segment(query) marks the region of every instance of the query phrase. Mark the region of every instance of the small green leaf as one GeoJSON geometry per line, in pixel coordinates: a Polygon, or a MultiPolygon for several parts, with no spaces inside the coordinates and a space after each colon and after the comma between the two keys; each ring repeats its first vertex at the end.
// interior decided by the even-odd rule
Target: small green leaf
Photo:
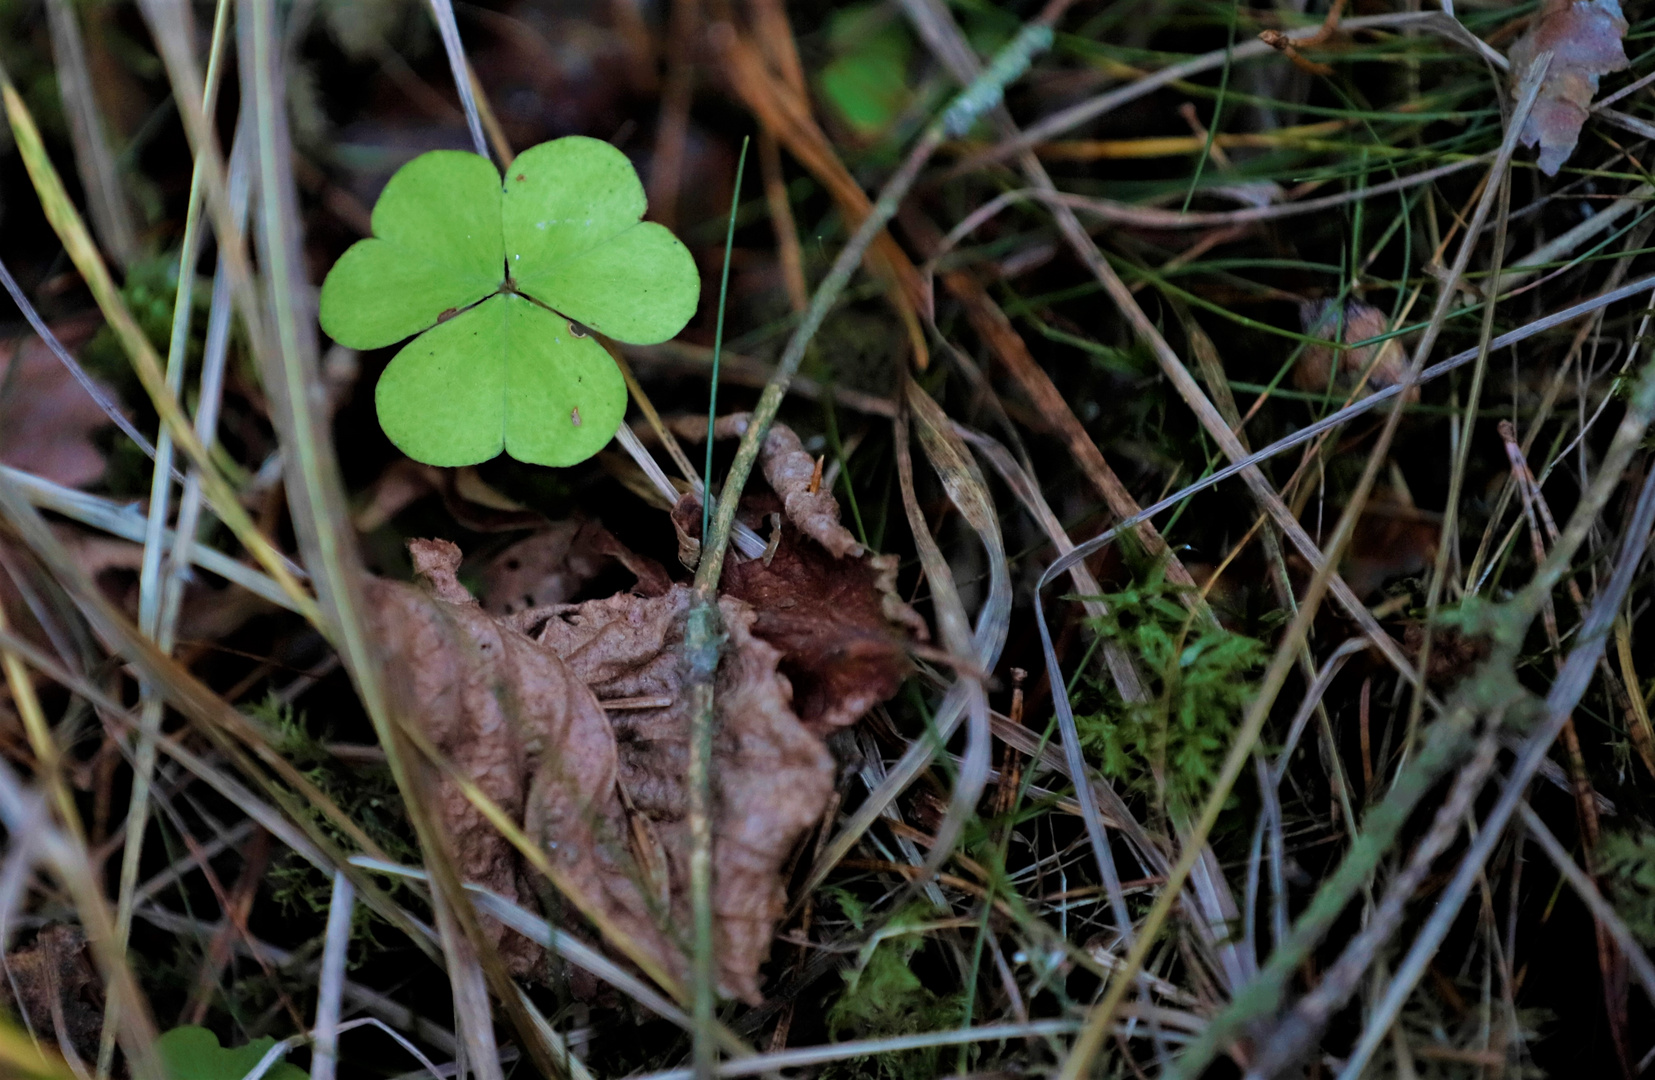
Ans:
{"type": "Polygon", "coordinates": [[[597,140],[572,136],[529,149],[516,159],[504,184],[487,160],[472,154],[439,150],[418,157],[393,175],[373,212],[374,237],[354,244],[331,270],[321,292],[320,322],[333,339],[352,348],[380,348],[418,333],[395,357],[375,390],[380,423],[395,444],[414,459],[441,466],[474,465],[503,451],[529,463],[562,466],[585,460],[609,442],[623,417],[628,392],[606,350],[571,324],[579,324],[630,344],[665,341],[684,327],[699,302],[699,277],[689,251],[665,228],[642,220],[646,198],[635,171],[622,152],[597,140]]]}
{"type": "Polygon", "coordinates": [[[486,160],[472,153],[434,150],[407,163],[391,178],[371,214],[375,237],[359,241],[346,251],[326,278],[320,295],[320,322],[329,335],[341,344],[358,349],[385,347],[433,325],[446,310],[469,306],[499,290],[504,280],[499,175],[486,160]]]}
{"type": "Polygon", "coordinates": [[[820,84],[823,95],[858,136],[868,140],[883,134],[912,99],[907,72],[911,43],[902,24],[882,3],[845,8],[835,14],[829,24],[829,44],[836,56],[821,72],[820,84]]]}
{"type": "Polygon", "coordinates": [[[511,166],[502,208],[509,271],[519,290],[605,335],[633,344],[658,343],[674,336],[694,313],[699,297],[699,278],[690,252],[664,226],[642,221],[646,195],[633,167],[619,149],[591,138],[567,137],[526,150],[511,166]]]}
{"type": "MultiPolygon", "coordinates": [[[[234,1049],[223,1048],[213,1032],[198,1026],[184,1026],[165,1032],[156,1041],[156,1047],[169,1080],[239,1080],[255,1067],[277,1041],[266,1036],[234,1049]]],[[[287,1062],[278,1062],[264,1073],[265,1080],[306,1080],[306,1073],[287,1062]]]]}
{"type": "Polygon", "coordinates": [[[438,325],[403,348],[381,378],[375,395],[380,421],[390,439],[413,458],[437,466],[479,464],[504,450],[521,461],[551,466],[566,466],[589,458],[611,439],[624,414],[626,391],[623,379],[603,348],[589,337],[575,337],[567,320],[517,295],[501,294],[438,325]]]}

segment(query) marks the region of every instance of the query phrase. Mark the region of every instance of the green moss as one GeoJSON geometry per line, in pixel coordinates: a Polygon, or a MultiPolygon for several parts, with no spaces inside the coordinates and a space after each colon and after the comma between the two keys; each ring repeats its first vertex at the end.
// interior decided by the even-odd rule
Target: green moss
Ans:
{"type": "Polygon", "coordinates": [[[1150,699],[1139,703],[1125,703],[1107,679],[1090,678],[1098,708],[1076,720],[1083,741],[1107,775],[1162,802],[1188,807],[1196,805],[1215,775],[1253,691],[1253,679],[1267,656],[1261,642],[1217,625],[1200,623],[1177,598],[1178,590],[1157,570],[1139,584],[1101,598],[1109,614],[1090,623],[1103,640],[1119,642],[1149,678],[1150,699]]]}
{"type": "MultiPolygon", "coordinates": [[[[913,961],[925,942],[919,925],[930,911],[922,903],[901,910],[865,945],[856,968],[843,973],[846,988],[827,1014],[828,1033],[836,1040],[888,1037],[943,1030],[960,1023],[964,1015],[963,994],[939,994],[927,987],[914,970],[913,961]]],[[[854,1059],[823,1073],[833,1077],[878,1077],[882,1080],[919,1080],[940,1074],[940,1046],[918,1050],[854,1059]]],[[[847,917],[860,928],[866,916],[866,909],[841,889],[834,892],[847,917]]]]}
{"type": "MultiPolygon", "coordinates": [[[[305,716],[272,696],[247,711],[275,735],[277,750],[395,861],[414,865],[421,860],[408,828],[402,802],[388,767],[343,765],[326,747],[327,733],[317,737],[307,729],[305,716]]],[[[274,863],[267,875],[271,895],[286,914],[325,915],[331,902],[332,879],[298,856],[288,853],[274,863]]],[[[358,904],[353,913],[352,941],[364,940],[378,947],[372,933],[379,918],[368,905],[358,904]]],[[[318,810],[311,809],[316,824],[348,851],[356,846],[318,810]]]]}
{"type": "Polygon", "coordinates": [[[1633,934],[1647,945],[1655,945],[1655,831],[1641,830],[1637,832],[1605,833],[1597,853],[1600,873],[1608,888],[1609,897],[1633,934]]]}

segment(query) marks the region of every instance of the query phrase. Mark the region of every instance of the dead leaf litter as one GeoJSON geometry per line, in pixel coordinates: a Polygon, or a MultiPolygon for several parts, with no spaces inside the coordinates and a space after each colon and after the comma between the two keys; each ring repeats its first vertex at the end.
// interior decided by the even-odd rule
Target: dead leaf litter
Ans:
{"type": "MultiPolygon", "coordinates": [[[[424,587],[377,579],[370,588],[377,628],[407,707],[455,769],[501,806],[607,919],[675,977],[688,977],[690,908],[686,774],[690,720],[682,650],[692,592],[593,523],[561,523],[507,548],[483,572],[484,604],[460,583],[461,550],[444,540],[414,540],[409,547],[424,587]],[[565,602],[612,563],[622,564],[639,580],[632,590],[580,603],[565,602]]],[[[759,973],[787,901],[783,872],[796,846],[819,821],[832,795],[836,766],[823,738],[894,694],[909,671],[907,648],[925,635],[924,622],[895,595],[895,560],[866,552],[840,525],[832,495],[808,489],[807,456],[789,431],[766,446],[766,477],[788,494],[744,500],[743,516],[775,519],[770,558],[731,561],[719,605],[727,640],[715,686],[718,725],[714,754],[714,904],[720,992],[754,1003],[761,1001],[759,973]]],[[[436,779],[436,801],[462,875],[528,908],[541,893],[520,857],[449,777],[436,779]]],[[[489,931],[516,974],[549,972],[539,947],[492,921],[489,931]]]]}

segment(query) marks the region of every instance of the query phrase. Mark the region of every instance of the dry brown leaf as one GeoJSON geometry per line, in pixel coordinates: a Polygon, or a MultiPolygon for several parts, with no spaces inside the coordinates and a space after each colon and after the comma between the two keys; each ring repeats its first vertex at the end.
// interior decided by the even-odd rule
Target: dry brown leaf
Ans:
{"type": "Polygon", "coordinates": [[[66,1056],[90,1063],[97,1059],[104,1005],[103,988],[90,961],[85,933],[75,925],[54,925],[41,929],[34,942],[5,955],[6,978],[0,978],[0,1009],[26,1021],[37,1038],[64,1051],[66,1056]]]}
{"type": "MultiPolygon", "coordinates": [[[[32,335],[0,343],[0,462],[69,487],[82,487],[102,478],[106,464],[104,454],[89,440],[92,433],[111,423],[107,415],[39,337],[32,335]]],[[[66,347],[73,350],[90,338],[98,323],[81,320],[54,330],[66,347]]]]}
{"type": "Polygon", "coordinates": [[[833,729],[854,723],[876,704],[894,695],[911,668],[907,655],[911,641],[927,637],[924,621],[895,593],[897,557],[866,554],[837,558],[801,533],[792,519],[779,525],[768,558],[728,562],[723,577],[725,594],[748,603],[757,611],[754,633],[783,652],[782,670],[793,683],[795,711],[811,730],[824,735],[833,729]]]}
{"type": "MultiPolygon", "coordinates": [[[[415,541],[409,546],[430,590],[383,580],[372,585],[376,624],[409,707],[444,754],[523,827],[613,924],[678,977],[688,973],[686,929],[690,924],[684,778],[690,721],[680,660],[690,591],[679,585],[656,597],[625,595],[546,610],[537,640],[484,611],[457,580],[460,550],[445,541],[415,541]],[[606,717],[600,698],[616,706],[606,717]]],[[[790,682],[777,671],[780,652],[753,634],[754,611],[730,597],[720,603],[728,641],[716,684],[719,735],[714,754],[714,902],[721,992],[758,1002],[758,973],[786,900],[781,870],[793,847],[822,814],[831,791],[834,764],[824,745],[792,712],[790,682]]],[[[532,892],[517,855],[450,781],[437,784],[438,804],[461,874],[523,904],[532,892]]],[[[495,923],[488,925],[514,970],[526,974],[539,964],[539,949],[495,923]]]]}
{"type": "Polygon", "coordinates": [[[1621,42],[1629,27],[1617,0],[1546,0],[1527,31],[1510,49],[1512,87],[1519,86],[1538,55],[1548,51],[1554,54],[1536,101],[1519,137],[1525,147],[1540,145],[1539,168],[1553,177],[1572,154],[1603,74],[1625,69],[1629,64],[1621,42]]]}
{"type": "MultiPolygon", "coordinates": [[[[570,801],[594,808],[594,815],[573,821],[566,838],[570,848],[593,851],[604,826],[602,810],[612,799],[615,750],[607,719],[589,690],[556,658],[520,632],[483,611],[456,578],[460,549],[445,541],[414,540],[409,544],[416,570],[431,583],[431,592],[403,583],[375,579],[369,586],[374,626],[390,666],[390,682],[438,750],[508,814],[521,821],[530,780],[548,754],[568,778],[570,801]]],[[[481,884],[509,899],[533,906],[517,853],[451,781],[444,777],[435,782],[439,816],[448,829],[454,863],[465,880],[481,884]]],[[[497,923],[484,922],[514,973],[528,973],[540,960],[540,948],[497,923]]]]}
{"type": "MultiPolygon", "coordinates": [[[[1337,351],[1329,347],[1306,344],[1293,371],[1294,385],[1309,392],[1348,392],[1356,387],[1364,371],[1368,371],[1364,392],[1383,389],[1400,383],[1406,370],[1407,358],[1398,338],[1392,337],[1378,344],[1337,351]],[[1337,372],[1330,385],[1330,373],[1336,357],[1337,372]]],[[[1302,326],[1306,334],[1330,341],[1338,338],[1348,345],[1387,334],[1391,328],[1384,313],[1368,304],[1353,300],[1341,305],[1329,300],[1303,302],[1300,310],[1302,326]]],[[[1416,386],[1409,392],[1408,401],[1418,400],[1418,390],[1416,386]]]]}
{"type": "MultiPolygon", "coordinates": [[[[714,758],[714,908],[720,991],[755,1004],[760,1000],[757,975],[786,902],[781,870],[793,848],[822,815],[831,791],[835,766],[824,744],[802,724],[791,708],[792,686],[777,670],[780,652],[753,634],[754,610],[737,600],[723,598],[720,609],[728,639],[715,684],[718,719],[714,758]]],[[[653,939],[640,935],[675,974],[687,975],[686,940],[691,917],[688,884],[689,837],[685,781],[690,720],[681,655],[691,592],[680,584],[659,598],[615,597],[579,605],[549,619],[538,637],[603,699],[660,700],[665,705],[610,713],[619,754],[619,782],[642,820],[638,823],[656,847],[628,865],[605,859],[596,872],[606,883],[622,880],[632,887],[641,865],[666,879],[644,882],[654,896],[666,893],[665,932],[653,939]]],[[[543,769],[530,799],[529,834],[548,846],[560,835],[573,810],[558,776],[543,769]]]]}

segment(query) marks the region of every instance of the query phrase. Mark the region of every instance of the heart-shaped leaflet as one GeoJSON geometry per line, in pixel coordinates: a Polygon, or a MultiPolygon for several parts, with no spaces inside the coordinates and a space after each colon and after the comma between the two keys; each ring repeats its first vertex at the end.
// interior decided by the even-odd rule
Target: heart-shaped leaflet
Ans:
{"type": "Polygon", "coordinates": [[[563,467],[587,459],[609,442],[623,417],[628,393],[611,357],[580,326],[635,345],[665,341],[681,330],[696,309],[700,282],[692,257],[668,229],[641,219],[647,205],[642,185],[626,156],[605,142],[569,136],[531,148],[513,160],[505,183],[487,159],[460,151],[430,151],[405,165],[389,180],[372,213],[373,237],[354,243],[331,269],[321,291],[320,322],[334,340],[353,349],[379,348],[418,333],[390,362],[375,391],[380,424],[394,443],[416,461],[445,466],[476,464],[502,452],[529,463],[563,467]]]}

